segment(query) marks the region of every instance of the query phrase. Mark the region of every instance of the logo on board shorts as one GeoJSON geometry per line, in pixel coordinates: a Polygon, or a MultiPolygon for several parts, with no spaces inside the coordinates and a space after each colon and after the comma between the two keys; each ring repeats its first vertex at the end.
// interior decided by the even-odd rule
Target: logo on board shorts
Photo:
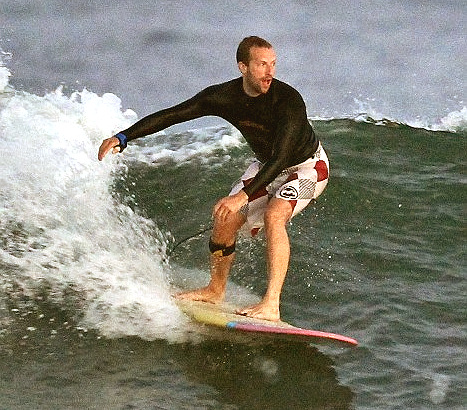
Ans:
{"type": "Polygon", "coordinates": [[[287,186],[282,188],[279,194],[280,196],[281,197],[287,200],[293,200],[298,198],[298,193],[296,189],[292,186],[287,186]]]}

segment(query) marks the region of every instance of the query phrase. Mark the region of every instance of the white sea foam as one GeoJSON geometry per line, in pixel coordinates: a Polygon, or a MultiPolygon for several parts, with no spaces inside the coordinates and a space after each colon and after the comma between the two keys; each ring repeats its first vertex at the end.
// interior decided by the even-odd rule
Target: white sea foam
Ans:
{"type": "Polygon", "coordinates": [[[357,121],[361,121],[365,122],[369,120],[379,125],[384,125],[388,123],[401,123],[416,128],[421,128],[433,131],[443,131],[452,132],[465,131],[467,128],[467,107],[463,106],[458,110],[453,111],[438,119],[430,121],[426,119],[416,118],[402,119],[394,118],[389,115],[386,115],[373,108],[372,103],[355,99],[354,100],[357,108],[351,117],[357,121]]]}
{"type": "MultiPolygon", "coordinates": [[[[120,156],[110,156],[101,162],[97,161],[97,149],[101,140],[135,121],[136,115],[130,111],[122,112],[119,98],[111,94],[100,96],[85,90],[67,97],[59,89],[42,97],[18,92],[3,94],[0,100],[0,185],[0,237],[4,245],[0,251],[0,262],[6,270],[0,279],[0,298],[4,298],[14,282],[25,295],[33,296],[42,288],[47,288],[48,298],[58,303],[65,303],[65,294],[70,290],[74,291],[81,326],[97,329],[101,334],[109,336],[137,335],[146,339],[162,338],[179,341],[185,319],[171,300],[164,262],[164,239],[154,223],[136,214],[128,207],[115,200],[110,190],[115,174],[125,169],[120,156]]],[[[1,70],[0,81],[9,75],[1,70]]]]}
{"type": "Polygon", "coordinates": [[[234,127],[226,125],[227,126],[211,127],[191,130],[174,134],[162,132],[147,137],[142,140],[134,143],[141,149],[129,149],[125,153],[127,159],[134,160],[155,166],[171,161],[178,164],[184,164],[191,161],[197,161],[201,163],[214,163],[224,162],[228,155],[227,152],[230,148],[243,146],[245,142],[239,132],[234,127]]]}
{"type": "Polygon", "coordinates": [[[430,400],[435,404],[440,404],[444,402],[450,385],[450,380],[448,376],[441,374],[434,374],[431,387],[429,394],[430,400]]]}
{"type": "Polygon", "coordinates": [[[2,64],[0,60],[0,93],[4,91],[8,84],[10,75],[11,75],[10,71],[4,66],[2,64]]]}
{"type": "Polygon", "coordinates": [[[441,119],[438,124],[433,125],[432,128],[433,130],[452,131],[467,130],[467,107],[464,106],[463,108],[457,111],[453,111],[441,119]]]}

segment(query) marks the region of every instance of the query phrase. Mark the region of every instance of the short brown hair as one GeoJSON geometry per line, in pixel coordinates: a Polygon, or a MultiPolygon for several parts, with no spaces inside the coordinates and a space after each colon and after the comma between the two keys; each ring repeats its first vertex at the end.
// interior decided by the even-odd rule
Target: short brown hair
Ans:
{"type": "Polygon", "coordinates": [[[255,36],[250,36],[243,39],[238,46],[236,55],[237,63],[242,62],[248,65],[250,60],[250,49],[253,47],[268,48],[269,50],[273,46],[267,41],[259,37],[255,36]]]}

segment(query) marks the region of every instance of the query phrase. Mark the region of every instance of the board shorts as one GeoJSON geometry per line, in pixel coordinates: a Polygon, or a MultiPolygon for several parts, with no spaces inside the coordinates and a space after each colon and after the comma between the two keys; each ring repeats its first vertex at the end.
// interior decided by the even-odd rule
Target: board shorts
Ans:
{"type": "MultiPolygon", "coordinates": [[[[287,168],[278,175],[275,180],[265,187],[257,192],[249,198],[248,203],[239,211],[246,217],[246,221],[240,232],[254,236],[264,227],[264,214],[270,199],[274,197],[288,201],[293,209],[292,216],[293,217],[302,211],[311,201],[316,199],[324,190],[327,184],[329,175],[329,162],[326,153],[320,143],[318,149],[312,157],[305,161],[297,165],[287,168]]],[[[262,167],[264,165],[259,161],[255,159],[242,176],[241,179],[234,184],[229,195],[236,194],[252,180],[262,167]]]]}

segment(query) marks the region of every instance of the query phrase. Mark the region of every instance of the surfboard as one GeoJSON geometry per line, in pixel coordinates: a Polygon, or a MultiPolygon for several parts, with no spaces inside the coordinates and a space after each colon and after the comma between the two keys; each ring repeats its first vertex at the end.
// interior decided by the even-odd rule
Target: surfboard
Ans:
{"type": "Polygon", "coordinates": [[[237,307],[227,304],[214,304],[197,301],[181,300],[175,299],[176,303],[180,310],[196,322],[206,325],[241,332],[248,332],[265,335],[274,336],[285,336],[299,340],[302,339],[313,342],[321,342],[325,341],[338,342],[348,345],[356,346],[359,343],[353,338],[334,333],[297,327],[283,321],[276,322],[243,316],[235,313],[237,307]]]}

